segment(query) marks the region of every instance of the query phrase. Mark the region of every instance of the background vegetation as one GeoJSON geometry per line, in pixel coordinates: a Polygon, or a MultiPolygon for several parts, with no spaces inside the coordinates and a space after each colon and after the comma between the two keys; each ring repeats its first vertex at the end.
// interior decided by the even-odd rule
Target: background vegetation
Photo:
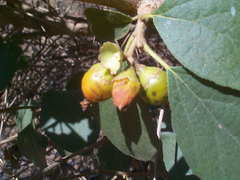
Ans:
{"type": "Polygon", "coordinates": [[[72,179],[77,178],[90,179],[237,179],[240,175],[239,127],[240,119],[239,67],[240,25],[240,3],[236,0],[194,0],[168,0],[162,1],[124,0],[44,1],[32,1],[2,0],[0,7],[0,115],[1,119],[0,134],[0,171],[2,179],[72,179]],[[83,99],[80,83],[83,74],[94,64],[98,62],[99,50],[105,41],[115,42],[123,49],[130,44],[129,48],[124,52],[126,57],[139,63],[164,68],[168,75],[169,104],[154,107],[146,104],[137,96],[131,104],[126,112],[117,111],[111,100],[93,104],[89,110],[83,112],[80,103],[83,99]],[[140,41],[129,41],[132,37],[140,41]]]}

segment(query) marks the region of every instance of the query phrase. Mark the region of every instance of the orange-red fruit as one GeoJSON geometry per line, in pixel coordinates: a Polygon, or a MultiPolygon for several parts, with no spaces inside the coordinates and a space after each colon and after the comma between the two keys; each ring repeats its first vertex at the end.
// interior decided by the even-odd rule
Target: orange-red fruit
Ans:
{"type": "Polygon", "coordinates": [[[151,67],[143,65],[136,64],[136,68],[140,83],[141,83],[140,97],[147,103],[153,105],[157,106],[167,102],[168,93],[167,84],[167,77],[166,72],[156,67],[151,67]]]}
{"type": "Polygon", "coordinates": [[[131,102],[136,96],[139,92],[140,88],[140,84],[133,68],[134,67],[129,67],[124,71],[117,75],[113,80],[113,85],[112,94],[114,105],[120,110],[125,109],[131,102]]]}
{"type": "Polygon", "coordinates": [[[98,102],[103,101],[111,97],[112,93],[112,80],[114,76],[112,74],[111,76],[110,70],[101,66],[101,63],[98,63],[94,65],[84,74],[82,81],[82,91],[86,99],[87,99],[93,102],[98,102]]]}

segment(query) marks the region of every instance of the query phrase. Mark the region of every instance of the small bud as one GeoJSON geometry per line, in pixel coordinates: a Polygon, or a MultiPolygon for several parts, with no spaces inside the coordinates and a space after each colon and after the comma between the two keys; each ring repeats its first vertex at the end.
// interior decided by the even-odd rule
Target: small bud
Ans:
{"type": "Polygon", "coordinates": [[[135,71],[133,67],[129,67],[124,71],[117,75],[113,80],[113,85],[112,94],[114,105],[118,107],[119,110],[121,110],[127,107],[136,96],[138,93],[140,89],[140,84],[136,75],[135,71]]]}
{"type": "Polygon", "coordinates": [[[101,66],[101,63],[98,63],[94,65],[84,74],[82,81],[82,91],[86,99],[91,101],[94,102],[99,102],[107,99],[111,97],[112,87],[112,80],[114,76],[110,74],[110,70],[101,66]]]}
{"type": "Polygon", "coordinates": [[[168,93],[167,84],[167,76],[165,71],[157,67],[151,67],[143,65],[137,64],[135,64],[137,74],[139,78],[139,80],[141,84],[140,96],[146,103],[157,106],[167,102],[168,93]]]}

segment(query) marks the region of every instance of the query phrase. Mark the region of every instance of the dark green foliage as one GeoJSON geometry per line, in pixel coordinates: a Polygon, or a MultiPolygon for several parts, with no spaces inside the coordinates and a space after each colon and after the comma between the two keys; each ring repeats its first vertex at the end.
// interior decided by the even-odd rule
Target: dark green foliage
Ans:
{"type": "Polygon", "coordinates": [[[124,154],[115,147],[111,142],[108,142],[104,144],[98,149],[98,151],[97,155],[100,167],[111,170],[120,171],[125,171],[129,170],[133,158],[124,154]]]}
{"type": "Polygon", "coordinates": [[[87,18],[92,24],[92,30],[94,34],[95,35],[101,39],[107,41],[115,41],[124,37],[128,32],[130,28],[130,24],[132,20],[129,16],[126,15],[119,12],[107,10],[103,10],[91,8],[89,8],[85,10],[85,14],[87,18]]]}
{"type": "Polygon", "coordinates": [[[92,119],[88,112],[83,112],[80,102],[83,98],[82,94],[76,90],[72,90],[70,91],[49,91],[44,94],[41,106],[42,106],[41,119],[41,123],[43,128],[48,136],[52,141],[56,143],[64,149],[68,151],[73,152],[77,151],[93,143],[97,140],[99,133],[99,127],[97,123],[92,119]]]}
{"type": "Polygon", "coordinates": [[[17,43],[12,42],[4,43],[1,38],[0,41],[0,90],[4,89],[9,84],[12,79],[17,68],[17,60],[19,57],[22,51],[20,47],[19,47],[17,43]]]}
{"type": "Polygon", "coordinates": [[[42,169],[46,167],[47,165],[45,158],[45,153],[47,145],[47,138],[44,136],[36,132],[36,131],[30,123],[27,127],[18,134],[18,145],[21,152],[25,157],[34,162],[34,164],[42,169]]]}

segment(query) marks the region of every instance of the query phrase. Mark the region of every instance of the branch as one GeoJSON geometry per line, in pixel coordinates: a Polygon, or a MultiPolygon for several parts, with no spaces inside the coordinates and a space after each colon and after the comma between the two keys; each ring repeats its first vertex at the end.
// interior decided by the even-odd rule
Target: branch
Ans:
{"type": "Polygon", "coordinates": [[[32,177],[31,176],[31,180],[38,179],[44,174],[49,171],[55,167],[60,165],[62,163],[78,155],[80,155],[94,148],[96,148],[100,146],[108,141],[107,137],[104,136],[102,139],[97,142],[90,145],[76,152],[64,157],[60,159],[61,160],[54,163],[47,167],[37,174],[32,177]]]}
{"type": "Polygon", "coordinates": [[[114,8],[124,13],[131,15],[136,15],[137,13],[137,9],[141,1],[144,1],[142,0],[80,0],[83,2],[94,3],[100,5],[102,5],[114,8]]]}
{"type": "MultiPolygon", "coordinates": [[[[98,169],[100,170],[96,170],[91,172],[83,173],[75,175],[69,177],[65,177],[57,179],[58,180],[63,180],[76,179],[82,177],[87,177],[91,175],[95,175],[96,173],[96,175],[105,174],[114,176],[129,177],[138,177],[153,178],[153,174],[145,172],[128,172],[118,171],[102,169],[98,169]]],[[[121,179],[120,177],[119,179],[121,179]]]]}
{"type": "Polygon", "coordinates": [[[0,142],[0,146],[6,143],[17,140],[18,134],[17,134],[15,135],[14,135],[4,140],[1,140],[0,142]]]}
{"type": "MultiPolygon", "coordinates": [[[[34,32],[22,37],[23,38],[30,38],[37,35],[44,36],[62,35],[79,36],[92,36],[92,32],[90,30],[90,26],[87,20],[82,18],[78,18],[67,16],[61,17],[61,15],[55,12],[51,12],[47,10],[42,12],[18,1],[14,3],[6,5],[0,5],[0,23],[11,24],[16,28],[24,28],[24,27],[36,30],[38,32],[34,32]]],[[[96,4],[108,6],[116,9],[124,13],[131,15],[141,14],[143,12],[147,9],[155,4],[160,4],[165,0],[80,0],[83,2],[96,3],[96,4]]]]}
{"type": "Polygon", "coordinates": [[[12,24],[17,28],[24,28],[24,27],[32,29],[39,31],[39,34],[43,36],[63,35],[78,36],[91,36],[92,34],[90,31],[89,25],[88,21],[82,18],[76,18],[67,16],[63,18],[60,17],[59,14],[54,13],[50,12],[40,12],[25,5],[24,8],[19,9],[11,7],[5,5],[1,5],[0,8],[0,22],[3,23],[8,24],[12,24]]]}
{"type": "Polygon", "coordinates": [[[145,4],[159,4],[163,3],[164,0],[79,0],[83,2],[94,3],[100,5],[102,5],[114,8],[126,14],[128,14],[132,16],[139,14],[138,9],[140,5],[144,3],[145,4]]]}
{"type": "Polygon", "coordinates": [[[31,109],[32,110],[42,108],[39,106],[22,106],[18,107],[14,107],[10,108],[0,109],[0,114],[3,113],[8,113],[13,111],[17,111],[23,109],[31,109]]]}

